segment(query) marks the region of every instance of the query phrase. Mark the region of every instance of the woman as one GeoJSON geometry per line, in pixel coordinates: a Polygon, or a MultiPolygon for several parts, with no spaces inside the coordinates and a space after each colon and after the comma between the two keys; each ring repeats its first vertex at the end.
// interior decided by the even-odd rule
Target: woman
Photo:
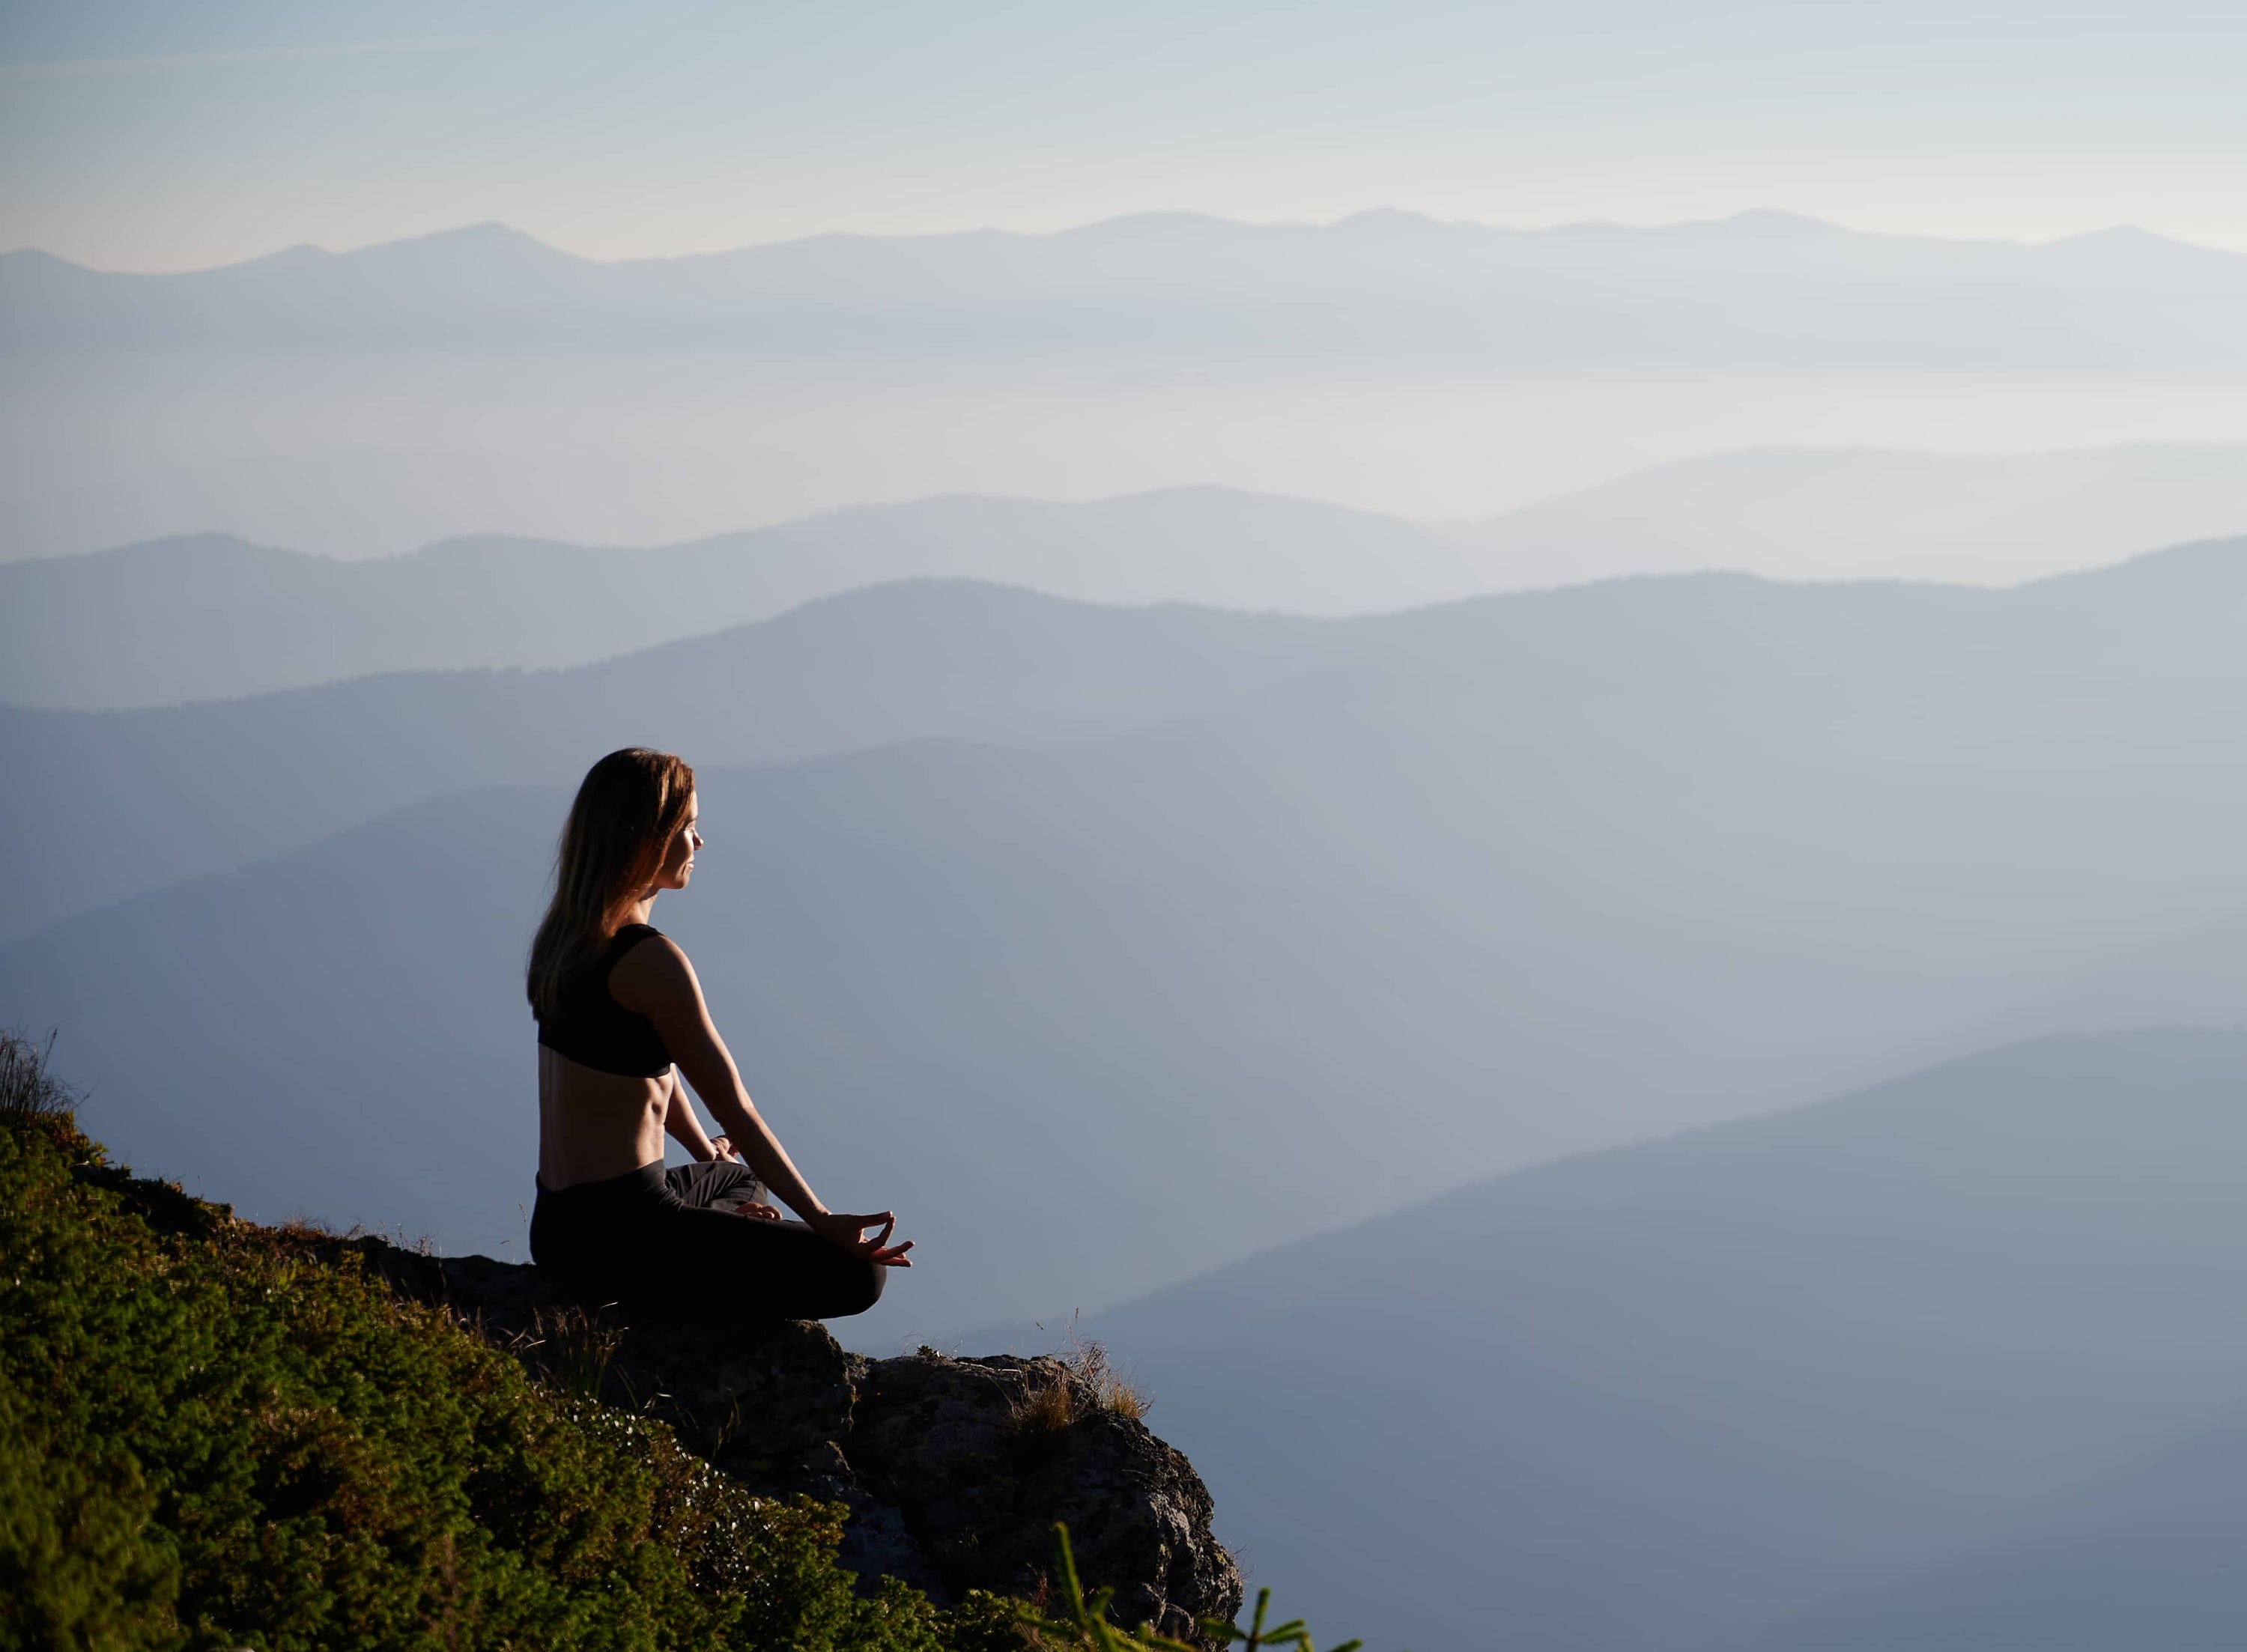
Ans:
{"type": "Polygon", "coordinates": [[[561,836],[553,900],[531,945],[527,990],[538,1024],[541,1127],[537,1198],[529,1235],[533,1259],[595,1294],[680,1311],[749,1317],[830,1318],[862,1313],[879,1298],[890,1266],[909,1266],[910,1242],[892,1243],[893,1215],[833,1213],[815,1195],[752,1104],[683,952],[646,921],[659,891],[686,888],[700,840],[693,770],[675,755],[630,747],[604,756],[584,777],[561,836]],[[681,1087],[681,1073],[726,1129],[715,1143],[706,1136],[681,1087]],[[665,1133],[680,1141],[697,1163],[665,1172],[665,1133]],[[788,1222],[757,1196],[768,1188],[802,1219],[788,1222]]]}

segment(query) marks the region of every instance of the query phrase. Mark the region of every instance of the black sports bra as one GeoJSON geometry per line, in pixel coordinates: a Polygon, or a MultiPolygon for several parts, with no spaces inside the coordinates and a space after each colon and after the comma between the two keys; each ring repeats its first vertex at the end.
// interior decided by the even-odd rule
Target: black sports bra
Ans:
{"type": "Polygon", "coordinates": [[[558,1012],[552,1019],[539,1015],[538,1043],[587,1068],[622,1075],[663,1076],[673,1064],[666,1046],[648,1018],[618,1005],[609,992],[608,979],[616,964],[638,944],[661,932],[645,924],[620,927],[606,951],[576,973],[559,993],[558,1012]]]}

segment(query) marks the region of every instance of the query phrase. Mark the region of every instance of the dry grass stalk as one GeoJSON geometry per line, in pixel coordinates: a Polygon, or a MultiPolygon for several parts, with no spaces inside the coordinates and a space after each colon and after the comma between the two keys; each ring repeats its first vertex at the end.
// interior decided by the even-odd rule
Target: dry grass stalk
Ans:
{"type": "Polygon", "coordinates": [[[1083,1416],[1100,1411],[1134,1421],[1143,1419],[1151,1406],[1151,1398],[1127,1371],[1114,1365],[1101,1341],[1079,1337],[1073,1321],[1062,1348],[1053,1357],[1061,1369],[1050,1376],[1033,1379],[1032,1386],[1013,1410],[1013,1423],[1024,1433],[1051,1433],[1065,1429],[1083,1416]]]}
{"type": "Polygon", "coordinates": [[[509,1350],[550,1388],[588,1399],[600,1400],[622,1338],[620,1328],[581,1308],[570,1307],[536,1311],[533,1328],[509,1339],[509,1350]]]}
{"type": "Polygon", "coordinates": [[[1014,1427],[1022,1434],[1055,1434],[1072,1424],[1077,1417],[1075,1398],[1067,1375],[1056,1375],[1035,1380],[1022,1398],[1014,1405],[1010,1417],[1014,1427]]]}
{"type": "Polygon", "coordinates": [[[0,1113],[18,1117],[71,1118],[79,1100],[79,1093],[52,1075],[47,1064],[56,1037],[51,1031],[43,1044],[16,1029],[0,1030],[0,1113]]]}
{"type": "Polygon", "coordinates": [[[1142,1420],[1151,1407],[1152,1396],[1133,1379],[1130,1370],[1114,1366],[1103,1342],[1096,1339],[1079,1339],[1073,1322],[1069,1336],[1059,1357],[1069,1372],[1070,1384],[1088,1407],[1131,1420],[1142,1420]]]}

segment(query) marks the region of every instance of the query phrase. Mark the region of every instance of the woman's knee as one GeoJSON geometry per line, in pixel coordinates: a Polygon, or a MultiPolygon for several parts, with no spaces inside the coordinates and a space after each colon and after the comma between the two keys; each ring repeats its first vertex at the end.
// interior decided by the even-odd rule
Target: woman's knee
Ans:
{"type": "Polygon", "coordinates": [[[881,1299],[890,1269],[884,1266],[850,1257],[848,1266],[837,1282],[840,1304],[828,1317],[847,1317],[868,1311],[881,1299]]]}

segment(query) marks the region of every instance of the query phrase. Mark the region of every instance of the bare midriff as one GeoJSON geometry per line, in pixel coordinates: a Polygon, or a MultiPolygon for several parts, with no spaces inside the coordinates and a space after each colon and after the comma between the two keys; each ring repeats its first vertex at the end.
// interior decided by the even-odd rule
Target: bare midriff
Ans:
{"type": "Polygon", "coordinates": [[[612,1074],[584,1066],[543,1045],[538,1048],[540,1118],[539,1181],[547,1191],[558,1191],[575,1184],[611,1179],[664,1160],[664,1125],[676,1069],[658,1077],[612,1074]]]}

